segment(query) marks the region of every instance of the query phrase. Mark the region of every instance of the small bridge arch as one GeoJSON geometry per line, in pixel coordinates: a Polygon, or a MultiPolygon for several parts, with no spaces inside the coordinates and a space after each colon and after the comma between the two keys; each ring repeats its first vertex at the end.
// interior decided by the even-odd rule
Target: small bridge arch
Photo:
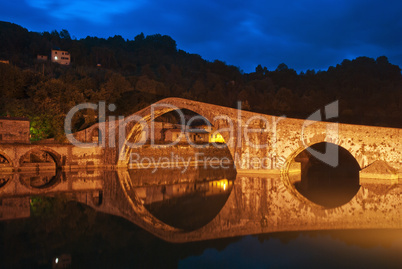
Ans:
{"type": "Polygon", "coordinates": [[[8,154],[7,154],[1,150],[0,151],[0,165],[5,165],[7,166],[14,167],[14,163],[12,159],[12,158],[9,157],[8,154]]]}
{"type": "Polygon", "coordinates": [[[334,144],[343,148],[352,155],[359,165],[361,170],[380,159],[396,169],[400,169],[401,165],[400,159],[402,150],[402,144],[400,140],[401,131],[400,129],[337,123],[321,122],[313,122],[313,124],[308,124],[309,128],[305,128],[306,121],[297,119],[283,119],[277,127],[276,140],[276,153],[284,158],[284,166],[282,166],[282,172],[287,171],[293,159],[301,152],[312,145],[324,142],[334,144]]]}
{"type": "MultiPolygon", "coordinates": [[[[347,154],[356,162],[355,164],[361,169],[365,167],[358,160],[360,156],[351,150],[346,148],[338,143],[340,141],[328,141],[324,139],[322,140],[318,140],[312,141],[305,145],[301,145],[297,148],[289,155],[288,155],[286,159],[285,164],[282,169],[282,171],[287,173],[294,168],[294,163],[297,162],[296,158],[303,152],[310,151],[318,154],[318,159],[320,154],[325,155],[325,154],[332,155],[338,158],[338,164],[339,162],[339,158],[346,157],[347,154]],[[334,154],[333,150],[336,150],[335,154],[334,154]]],[[[325,162],[325,160],[322,161],[325,162]]]]}
{"type": "Polygon", "coordinates": [[[321,207],[328,208],[338,207],[347,203],[356,196],[360,188],[360,178],[359,173],[361,169],[359,164],[352,153],[340,145],[329,142],[323,141],[318,143],[312,142],[310,145],[301,147],[288,157],[282,178],[284,184],[290,192],[298,199],[307,203],[321,207]],[[336,162],[331,164],[331,160],[328,160],[328,156],[336,162]],[[300,173],[292,173],[298,171],[300,173]]]}
{"type": "Polygon", "coordinates": [[[62,166],[62,155],[53,149],[45,146],[35,146],[37,147],[33,147],[20,154],[18,161],[19,167],[22,164],[24,156],[36,152],[43,152],[49,155],[55,163],[56,169],[60,169],[62,166]]]}

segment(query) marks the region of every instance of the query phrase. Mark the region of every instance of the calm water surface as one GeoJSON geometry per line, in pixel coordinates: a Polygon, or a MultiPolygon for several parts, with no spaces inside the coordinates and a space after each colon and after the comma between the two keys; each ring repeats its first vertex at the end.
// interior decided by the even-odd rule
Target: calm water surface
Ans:
{"type": "Polygon", "coordinates": [[[402,230],[384,229],[305,231],[263,233],[271,224],[270,216],[276,214],[267,203],[276,197],[268,194],[279,185],[280,176],[239,176],[235,171],[198,169],[192,168],[184,173],[174,170],[152,173],[146,170],[132,170],[125,174],[108,171],[84,171],[51,175],[3,175],[0,188],[0,241],[1,251],[0,268],[290,268],[400,268],[402,264],[402,230]]]}

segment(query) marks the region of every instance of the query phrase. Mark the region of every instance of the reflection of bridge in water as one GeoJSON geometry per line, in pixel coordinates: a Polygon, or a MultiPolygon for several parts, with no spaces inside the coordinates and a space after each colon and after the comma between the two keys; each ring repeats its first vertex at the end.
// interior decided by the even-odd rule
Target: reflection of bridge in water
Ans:
{"type": "MultiPolygon", "coordinates": [[[[265,176],[259,175],[236,175],[228,171],[205,171],[198,169],[191,169],[188,173],[182,174],[174,171],[152,174],[141,171],[104,171],[96,170],[91,172],[81,171],[58,174],[53,184],[42,189],[40,185],[31,185],[32,182],[21,174],[11,174],[7,181],[0,190],[1,203],[0,212],[3,219],[27,217],[29,198],[38,195],[54,196],[62,193],[71,199],[88,205],[98,211],[122,217],[132,222],[162,239],[173,242],[184,242],[281,231],[293,231],[335,229],[357,229],[402,228],[401,212],[402,208],[401,185],[384,183],[363,183],[355,196],[346,204],[333,208],[326,208],[312,203],[290,192],[280,175],[265,176]],[[159,184],[146,184],[151,177],[155,183],[159,179],[159,184]],[[185,208],[185,204],[189,204],[189,208],[185,208]],[[21,214],[15,214],[19,210],[21,214]]],[[[49,184],[43,179],[44,185],[49,184]]]]}

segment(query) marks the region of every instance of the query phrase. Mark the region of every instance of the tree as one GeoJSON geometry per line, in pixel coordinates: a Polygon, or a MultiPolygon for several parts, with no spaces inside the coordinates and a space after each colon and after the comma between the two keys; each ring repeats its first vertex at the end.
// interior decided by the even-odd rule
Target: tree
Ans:
{"type": "Polygon", "coordinates": [[[255,72],[259,74],[264,74],[264,70],[262,66],[261,65],[260,63],[255,69],[255,72]]]}
{"type": "Polygon", "coordinates": [[[287,65],[284,63],[280,63],[282,64],[279,64],[275,71],[279,72],[288,70],[289,69],[287,65]]]}
{"type": "Polygon", "coordinates": [[[71,40],[71,37],[68,31],[64,29],[61,30],[63,31],[60,31],[59,35],[61,39],[64,39],[71,40]]]}
{"type": "Polygon", "coordinates": [[[135,35],[134,41],[138,43],[143,41],[145,38],[144,34],[142,31],[141,33],[136,36],[135,35]]]}

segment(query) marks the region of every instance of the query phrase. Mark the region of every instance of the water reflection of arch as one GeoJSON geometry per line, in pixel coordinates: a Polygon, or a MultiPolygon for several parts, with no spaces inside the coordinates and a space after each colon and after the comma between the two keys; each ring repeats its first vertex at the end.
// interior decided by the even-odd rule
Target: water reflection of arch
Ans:
{"type": "Polygon", "coordinates": [[[180,232],[181,230],[170,226],[164,223],[156,218],[146,210],[141,200],[137,195],[132,187],[131,178],[127,170],[118,170],[117,173],[119,181],[121,185],[121,189],[130,207],[134,214],[128,212],[127,217],[135,223],[146,230],[150,232],[163,238],[167,235],[169,237],[175,234],[180,232]]]}
{"type": "Polygon", "coordinates": [[[14,175],[11,173],[0,173],[0,190],[1,190],[7,187],[8,184],[9,186],[10,182],[12,182],[14,175]]]}
{"type": "MultiPolygon", "coordinates": [[[[136,177],[132,178],[134,174],[126,171],[119,171],[118,173],[119,181],[121,184],[123,192],[133,210],[137,215],[135,223],[150,232],[158,236],[167,240],[173,240],[173,238],[179,234],[191,234],[191,232],[201,229],[208,224],[212,222],[224,207],[231,193],[233,186],[233,178],[230,179],[230,182],[226,179],[218,181],[208,181],[208,178],[201,178],[201,181],[195,182],[189,182],[187,181],[180,184],[183,186],[190,186],[194,185],[194,189],[208,188],[208,184],[215,184],[215,187],[209,189],[209,195],[217,188],[227,189],[225,194],[220,196],[221,200],[223,199],[218,206],[218,208],[213,208],[210,213],[204,214],[207,212],[192,212],[195,217],[196,218],[184,220],[191,222],[191,228],[188,227],[190,226],[176,225],[180,227],[175,227],[171,222],[167,223],[166,219],[165,219],[159,215],[155,216],[155,211],[150,212],[147,203],[138,190],[141,186],[156,187],[161,193],[163,189],[164,184],[149,186],[151,185],[142,184],[136,177]],[[198,184],[196,188],[195,183],[199,183],[198,184]],[[201,216],[201,220],[197,219],[201,216]]],[[[211,206],[211,203],[206,202],[206,207],[211,206]]],[[[147,173],[146,172],[139,170],[136,171],[147,173]]],[[[172,204],[172,206],[178,205],[177,202],[176,204],[172,204]]],[[[236,176],[235,171],[232,176],[236,176]]],[[[178,183],[173,186],[177,187],[178,183]]],[[[217,201],[216,199],[210,201],[217,201]]],[[[178,224],[176,221],[174,224],[178,224]]],[[[177,201],[181,202],[180,199],[177,201]]]]}
{"type": "Polygon", "coordinates": [[[314,206],[335,207],[343,205],[351,201],[357,194],[360,188],[359,177],[360,166],[354,155],[349,151],[340,145],[329,142],[324,141],[320,142],[314,142],[305,147],[300,147],[289,156],[282,172],[282,177],[285,185],[292,194],[302,201],[314,206]],[[318,153],[329,154],[336,149],[337,166],[333,167],[315,155],[311,150],[318,153]],[[317,188],[320,184],[323,191],[323,185],[327,185],[327,191],[331,189],[331,193],[323,194],[324,198],[320,198],[317,189],[313,195],[314,184],[317,188]],[[331,194],[337,201],[328,202],[331,194]],[[295,169],[299,170],[300,174],[290,173],[295,169]],[[333,195],[337,190],[339,198],[333,195]],[[295,164],[296,162],[300,164],[299,168],[295,164]]]}
{"type": "Polygon", "coordinates": [[[183,169],[161,169],[154,171],[150,169],[138,169],[128,170],[131,178],[132,188],[137,196],[141,199],[142,203],[149,212],[158,219],[171,226],[187,231],[197,230],[211,222],[219,213],[224,206],[231,192],[236,174],[235,169],[209,169],[202,167],[189,168],[183,173],[183,169]]]}
{"type": "Polygon", "coordinates": [[[62,170],[60,169],[56,169],[55,171],[37,172],[19,173],[19,182],[24,186],[31,190],[39,190],[50,191],[56,187],[57,185],[61,183],[62,179],[62,170]]]}

